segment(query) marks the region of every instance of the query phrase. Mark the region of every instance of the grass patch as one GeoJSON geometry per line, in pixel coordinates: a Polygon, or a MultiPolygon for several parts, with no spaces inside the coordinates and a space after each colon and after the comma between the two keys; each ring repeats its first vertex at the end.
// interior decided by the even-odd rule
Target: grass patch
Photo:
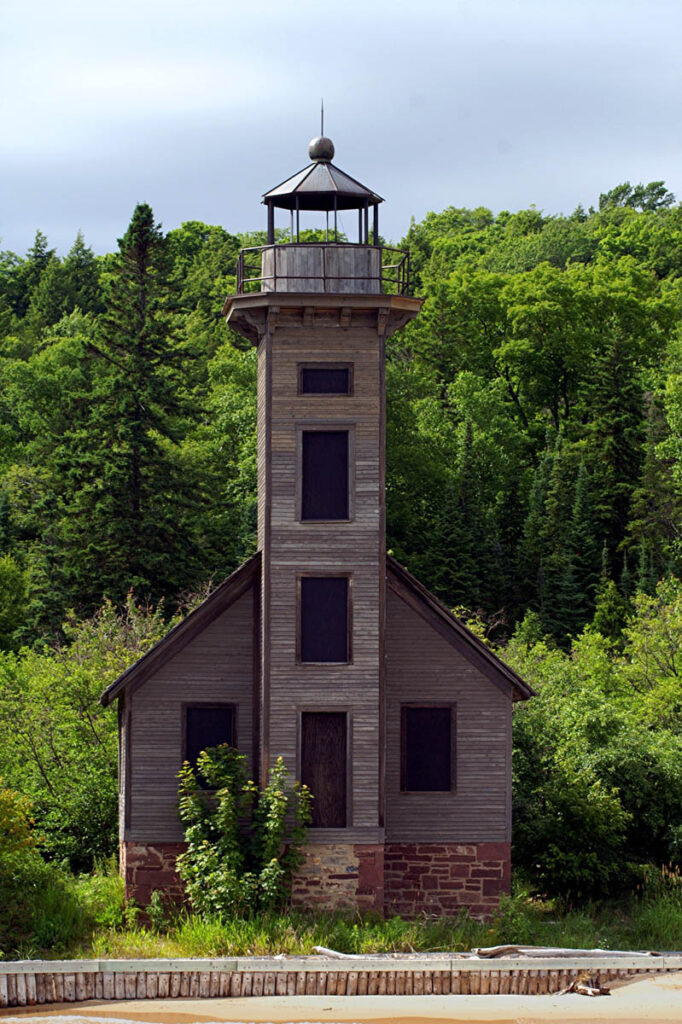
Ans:
{"type": "Polygon", "coordinates": [[[117,958],[242,956],[284,954],[307,955],[319,944],[346,953],[467,951],[476,946],[512,944],[590,948],[682,950],[682,887],[678,880],[654,875],[638,895],[626,900],[567,909],[558,901],[536,899],[519,889],[503,903],[500,911],[490,922],[479,922],[464,914],[456,918],[406,920],[396,917],[384,920],[374,915],[293,911],[236,918],[203,916],[168,909],[158,897],[144,922],[137,908],[125,906],[121,881],[112,863],[90,875],[76,877],[54,872],[51,882],[35,897],[30,934],[25,932],[3,950],[6,958],[32,957],[117,958]]]}

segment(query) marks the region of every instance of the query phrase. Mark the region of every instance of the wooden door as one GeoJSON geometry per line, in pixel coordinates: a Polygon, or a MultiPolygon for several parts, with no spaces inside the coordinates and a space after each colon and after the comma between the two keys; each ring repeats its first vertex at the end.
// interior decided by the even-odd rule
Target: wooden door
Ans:
{"type": "Polygon", "coordinates": [[[314,797],[312,808],[312,826],[320,828],[342,828],[346,826],[347,782],[347,716],[345,712],[304,712],[302,716],[301,733],[301,781],[309,787],[314,797]]]}

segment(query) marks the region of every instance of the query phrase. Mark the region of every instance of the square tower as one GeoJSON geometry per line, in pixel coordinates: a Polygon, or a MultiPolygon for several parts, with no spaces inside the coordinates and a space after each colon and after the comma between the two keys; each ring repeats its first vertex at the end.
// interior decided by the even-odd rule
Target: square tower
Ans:
{"type": "Polygon", "coordinates": [[[369,206],[374,208],[374,233],[377,238],[379,197],[331,164],[332,144],[320,138],[311,143],[312,165],[264,197],[269,211],[269,245],[241,256],[237,295],[228,299],[224,311],[229,325],[258,344],[258,536],[262,562],[261,586],[259,763],[261,779],[280,754],[314,794],[310,843],[319,857],[336,865],[339,883],[358,873],[360,861],[370,861],[375,881],[360,880],[366,905],[383,906],[382,872],[375,867],[384,842],[386,557],[385,542],[385,338],[417,315],[422,301],[408,296],[407,255],[368,241],[369,206]],[[300,209],[318,209],[334,215],[334,237],[314,242],[300,242],[300,209]],[[339,243],[335,228],[338,210],[358,209],[358,243],[339,243]],[[292,239],[286,244],[274,244],[274,207],[292,210],[292,239]],[[248,261],[258,272],[249,278],[248,261]]]}

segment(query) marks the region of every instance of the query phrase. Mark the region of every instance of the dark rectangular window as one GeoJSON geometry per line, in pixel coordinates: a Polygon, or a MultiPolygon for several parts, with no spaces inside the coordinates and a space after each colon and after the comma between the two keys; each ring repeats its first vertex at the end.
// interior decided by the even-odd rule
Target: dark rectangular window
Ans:
{"type": "Polygon", "coordinates": [[[349,432],[336,430],[302,431],[301,441],[301,520],[347,520],[349,516],[349,432]]]}
{"type": "MultiPolygon", "coordinates": [[[[205,749],[226,743],[232,746],[236,745],[235,726],[235,711],[233,706],[225,705],[203,705],[186,707],[185,730],[185,750],[184,759],[195,767],[200,753],[205,749]]],[[[205,784],[200,777],[200,783],[205,784]]]]}
{"type": "Polygon", "coordinates": [[[453,771],[454,763],[453,748],[452,707],[417,707],[403,706],[401,710],[402,715],[401,730],[401,790],[406,791],[450,791],[453,787],[453,771]]]}
{"type": "Polygon", "coordinates": [[[347,776],[347,717],[345,712],[303,712],[301,724],[301,781],[308,786],[314,797],[312,804],[312,826],[320,828],[342,828],[346,826],[347,776]]]}
{"type": "Polygon", "coordinates": [[[314,367],[301,366],[299,373],[299,394],[338,395],[349,395],[351,391],[351,367],[318,366],[314,367]]]}
{"type": "Polygon", "coordinates": [[[301,662],[347,662],[349,658],[349,579],[345,577],[300,577],[299,619],[299,658],[301,662]]]}

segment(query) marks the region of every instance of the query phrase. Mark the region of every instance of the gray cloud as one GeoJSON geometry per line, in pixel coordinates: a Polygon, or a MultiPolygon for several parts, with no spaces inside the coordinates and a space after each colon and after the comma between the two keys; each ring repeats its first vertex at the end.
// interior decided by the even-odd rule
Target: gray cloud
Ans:
{"type": "Polygon", "coordinates": [[[97,251],[112,250],[137,201],[148,200],[167,229],[195,217],[237,231],[263,226],[260,193],[305,164],[307,140],[317,131],[319,96],[324,94],[328,129],[336,144],[338,164],[388,198],[382,213],[382,233],[398,240],[414,216],[449,205],[516,209],[534,202],[548,212],[568,211],[622,180],[664,179],[682,193],[682,160],[678,145],[682,90],[679,54],[682,6],[667,0],[422,0],[349,0],[341,6],[306,0],[251,0],[250,4],[204,0],[188,5],[178,0],[120,0],[116,8],[74,0],[59,4],[5,0],[0,26],[0,84],[4,98],[0,175],[0,245],[24,252],[38,226],[64,252],[80,227],[97,251]]]}

